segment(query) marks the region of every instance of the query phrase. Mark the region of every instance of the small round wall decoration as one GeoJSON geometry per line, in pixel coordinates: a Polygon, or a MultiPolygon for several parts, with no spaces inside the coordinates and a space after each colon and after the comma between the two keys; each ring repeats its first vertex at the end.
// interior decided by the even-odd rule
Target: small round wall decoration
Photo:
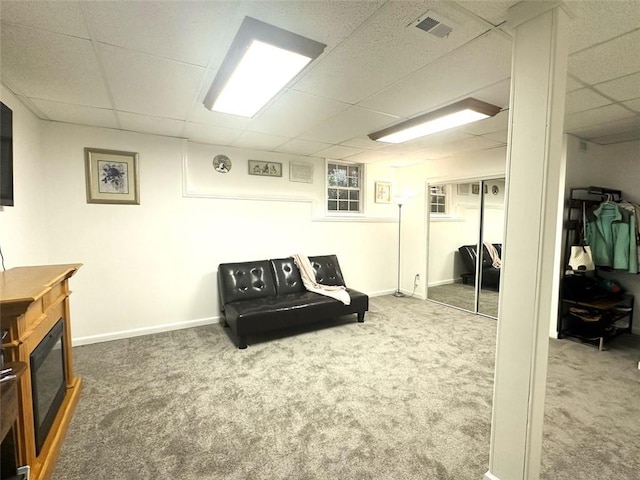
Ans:
{"type": "Polygon", "coordinates": [[[232,167],[232,163],[228,156],[220,154],[215,156],[213,160],[213,165],[215,170],[220,173],[226,173],[230,171],[232,167]]]}
{"type": "Polygon", "coordinates": [[[492,192],[495,196],[496,195],[499,193],[499,187],[497,185],[493,185],[492,188],[492,192]]]}

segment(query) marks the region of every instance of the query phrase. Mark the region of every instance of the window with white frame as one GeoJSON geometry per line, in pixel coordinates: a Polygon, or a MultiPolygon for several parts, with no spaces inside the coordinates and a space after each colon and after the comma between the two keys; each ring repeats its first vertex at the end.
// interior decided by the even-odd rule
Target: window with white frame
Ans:
{"type": "Polygon", "coordinates": [[[448,212],[447,189],[447,185],[431,185],[430,188],[430,212],[433,214],[445,215],[449,213],[448,212]]]}
{"type": "Polygon", "coordinates": [[[327,163],[327,211],[331,213],[362,213],[363,209],[362,198],[362,190],[363,164],[353,164],[331,161],[327,163]]]}

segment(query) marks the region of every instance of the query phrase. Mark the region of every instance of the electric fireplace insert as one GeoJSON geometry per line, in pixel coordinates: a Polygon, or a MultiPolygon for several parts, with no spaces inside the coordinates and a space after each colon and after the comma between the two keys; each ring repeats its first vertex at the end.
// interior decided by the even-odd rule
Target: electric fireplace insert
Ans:
{"type": "Polygon", "coordinates": [[[39,455],[58,411],[64,399],[66,391],[66,377],[65,373],[63,344],[62,340],[64,328],[64,323],[61,317],[50,331],[33,351],[30,356],[31,375],[36,449],[36,455],[39,455]]]}

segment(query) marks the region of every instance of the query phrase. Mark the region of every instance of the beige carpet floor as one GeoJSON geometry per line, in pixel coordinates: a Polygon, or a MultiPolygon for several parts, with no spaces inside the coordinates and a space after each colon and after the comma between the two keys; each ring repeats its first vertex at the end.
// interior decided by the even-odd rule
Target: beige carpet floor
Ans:
{"type": "MultiPolygon", "coordinates": [[[[51,480],[165,480],[328,479],[335,480],[482,479],[488,464],[496,321],[414,298],[374,297],[364,323],[355,323],[356,316],[252,339],[248,350],[237,350],[220,324],[74,348],[76,370],[86,384],[51,480]]],[[[544,480],[637,479],[640,468],[640,374],[637,368],[640,353],[638,338],[619,338],[604,352],[568,341],[552,341],[542,463],[544,480]]]]}

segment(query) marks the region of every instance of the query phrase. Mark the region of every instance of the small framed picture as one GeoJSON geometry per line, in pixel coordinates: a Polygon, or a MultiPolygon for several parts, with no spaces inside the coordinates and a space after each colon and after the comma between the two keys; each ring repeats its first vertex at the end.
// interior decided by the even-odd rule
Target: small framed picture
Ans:
{"type": "Polygon", "coordinates": [[[480,185],[477,183],[471,184],[472,194],[478,195],[480,192],[480,185]]]}
{"type": "Polygon", "coordinates": [[[466,183],[467,184],[457,184],[457,194],[460,195],[469,195],[470,191],[470,184],[466,183]]]}
{"type": "Polygon", "coordinates": [[[391,203],[391,182],[380,182],[376,181],[375,184],[375,203],[391,203]]]}
{"type": "Polygon", "coordinates": [[[91,148],[85,148],[85,164],[87,199],[87,203],[124,204],[140,204],[139,195],[138,154],[139,153],[91,148]]]}
{"type": "Polygon", "coordinates": [[[269,162],[254,160],[248,160],[248,172],[250,175],[267,176],[278,177],[282,177],[282,163],[276,162],[269,162]]]}
{"type": "Polygon", "coordinates": [[[292,182],[309,183],[313,183],[314,166],[310,163],[300,162],[293,162],[293,161],[289,163],[290,176],[289,180],[292,182]]]}

